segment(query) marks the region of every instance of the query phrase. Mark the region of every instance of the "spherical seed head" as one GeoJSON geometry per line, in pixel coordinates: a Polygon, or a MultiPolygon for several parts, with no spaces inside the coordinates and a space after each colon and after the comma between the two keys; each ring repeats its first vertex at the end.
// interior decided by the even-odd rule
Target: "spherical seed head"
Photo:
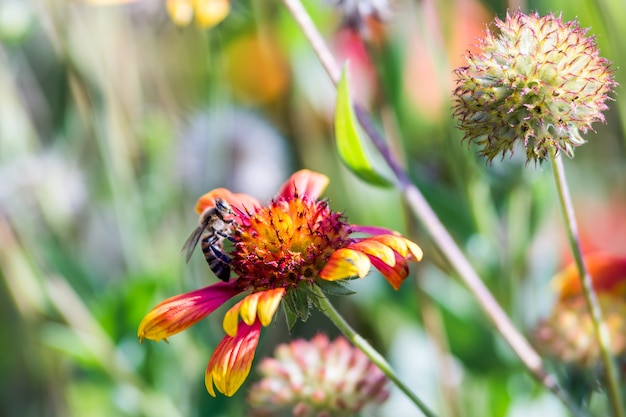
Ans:
{"type": "Polygon", "coordinates": [[[331,343],[325,335],[318,334],[310,341],[300,339],[277,347],[274,357],[265,359],[258,368],[264,379],[252,386],[247,400],[253,409],[252,416],[276,416],[282,409],[291,408],[293,416],[310,417],[337,416],[352,416],[361,411],[365,406],[384,402],[390,395],[386,388],[387,380],[383,373],[359,350],[351,346],[345,338],[340,337],[331,343]]]}
{"type": "Polygon", "coordinates": [[[349,244],[350,226],[342,220],[342,214],[331,211],[326,200],[317,201],[296,193],[292,198],[279,197],[271,202],[267,207],[257,207],[252,212],[241,213],[235,233],[235,247],[231,253],[233,270],[239,277],[237,281],[239,288],[255,292],[282,287],[288,289],[297,288],[301,282],[308,282],[312,285],[315,279],[336,250],[349,244]]]}
{"type": "Polygon", "coordinates": [[[603,111],[607,109],[605,102],[615,85],[608,61],[599,56],[595,40],[586,36],[586,30],[579,27],[576,21],[566,23],[552,14],[541,17],[537,14],[527,15],[519,11],[511,15],[507,14],[505,22],[495,18],[496,34],[488,30],[486,36],[479,42],[479,54],[467,53],[468,65],[457,69],[454,110],[466,139],[480,147],[480,154],[490,162],[498,155],[512,154],[514,146],[519,142],[525,146],[527,161],[541,162],[550,155],[550,150],[562,151],[572,158],[574,148],[585,142],[581,135],[591,128],[593,122],[604,121],[603,111]]]}

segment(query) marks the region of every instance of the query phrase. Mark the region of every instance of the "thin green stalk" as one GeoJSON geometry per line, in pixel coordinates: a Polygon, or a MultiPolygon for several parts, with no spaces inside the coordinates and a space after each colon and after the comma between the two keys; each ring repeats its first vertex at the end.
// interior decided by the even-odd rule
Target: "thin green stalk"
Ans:
{"type": "Polygon", "coordinates": [[[322,311],[352,343],[355,346],[361,350],[386,375],[422,412],[427,417],[436,417],[436,414],[427,407],[424,402],[401,381],[394,372],[390,365],[381,354],[377,351],[347,323],[330,302],[323,292],[316,285],[314,289],[317,296],[319,305],[322,311]]]}
{"type": "Polygon", "coordinates": [[[602,360],[606,370],[607,388],[609,398],[616,417],[625,417],[624,410],[619,388],[619,376],[610,351],[611,342],[607,326],[604,322],[597,296],[593,288],[592,279],[586,267],[581,248],[578,233],[578,228],[566,179],[562,158],[553,149],[552,154],[553,172],[561,207],[569,243],[577,267],[582,289],[590,314],[596,337],[599,343],[602,360]]]}

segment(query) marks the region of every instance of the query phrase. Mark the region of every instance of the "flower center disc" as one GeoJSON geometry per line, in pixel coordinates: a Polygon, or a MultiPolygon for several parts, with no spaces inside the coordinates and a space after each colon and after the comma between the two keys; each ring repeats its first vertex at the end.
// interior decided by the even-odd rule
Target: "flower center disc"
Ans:
{"type": "Polygon", "coordinates": [[[282,287],[287,288],[296,288],[301,281],[313,282],[318,273],[325,265],[333,252],[347,243],[349,230],[340,213],[335,213],[330,210],[326,201],[312,201],[305,197],[296,196],[291,198],[280,198],[271,202],[268,207],[261,207],[252,212],[242,213],[235,235],[234,249],[231,254],[232,258],[232,267],[239,277],[238,286],[243,290],[260,291],[282,287]]]}

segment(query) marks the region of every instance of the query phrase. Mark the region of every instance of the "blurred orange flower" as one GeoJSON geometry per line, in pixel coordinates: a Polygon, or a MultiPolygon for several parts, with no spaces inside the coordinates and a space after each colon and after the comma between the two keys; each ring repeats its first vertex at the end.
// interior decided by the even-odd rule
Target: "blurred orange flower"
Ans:
{"type": "MultiPolygon", "coordinates": [[[[608,293],[614,296],[622,296],[626,294],[626,257],[617,256],[607,253],[602,252],[598,253],[593,253],[585,256],[584,261],[591,276],[594,289],[599,293],[608,293]]],[[[558,292],[560,300],[582,296],[580,280],[576,264],[572,263],[554,277],[553,284],[558,292]]]]}
{"type": "MultiPolygon", "coordinates": [[[[549,317],[541,321],[535,331],[535,337],[540,349],[547,355],[567,363],[571,363],[584,367],[591,367],[598,363],[600,353],[588,308],[582,293],[578,271],[575,264],[570,264],[553,278],[553,283],[558,295],[558,299],[549,317]]],[[[611,340],[611,351],[616,356],[626,353],[626,304],[624,297],[626,288],[626,258],[601,252],[584,255],[584,260],[591,277],[611,340]]]]}
{"type": "Polygon", "coordinates": [[[260,37],[258,33],[242,34],[227,45],[225,54],[228,67],[227,74],[231,87],[239,98],[256,103],[266,103],[274,100],[284,93],[289,83],[289,74],[287,61],[282,52],[275,37],[269,33],[265,33],[260,37]]]}

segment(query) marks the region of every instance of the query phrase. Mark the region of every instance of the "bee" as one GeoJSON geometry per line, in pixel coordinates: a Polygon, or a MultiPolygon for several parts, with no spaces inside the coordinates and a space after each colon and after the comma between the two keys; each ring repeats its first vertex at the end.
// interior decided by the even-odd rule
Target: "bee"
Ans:
{"type": "Polygon", "coordinates": [[[229,204],[221,198],[215,199],[215,206],[207,209],[201,215],[198,227],[191,234],[183,246],[182,253],[185,253],[187,263],[199,241],[206,260],[213,273],[222,281],[228,282],[230,278],[230,268],[231,262],[230,258],[223,250],[224,239],[234,240],[231,236],[234,220],[225,218],[234,214],[229,204]]]}

